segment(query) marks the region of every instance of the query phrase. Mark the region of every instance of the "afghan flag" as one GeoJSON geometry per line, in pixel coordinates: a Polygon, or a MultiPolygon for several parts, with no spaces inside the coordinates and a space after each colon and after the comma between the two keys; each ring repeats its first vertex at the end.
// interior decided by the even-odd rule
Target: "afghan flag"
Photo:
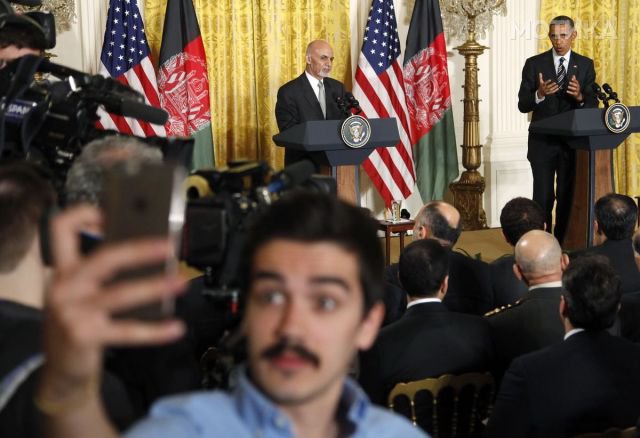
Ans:
{"type": "Polygon", "coordinates": [[[195,168],[213,167],[213,146],[211,128],[211,119],[207,65],[204,47],[195,11],[192,0],[168,0],[166,10],[159,61],[158,82],[161,105],[170,114],[166,126],[167,135],[176,136],[193,136],[195,140],[193,163],[195,168]]]}
{"type": "Polygon", "coordinates": [[[403,69],[406,100],[411,122],[415,167],[418,188],[424,202],[442,198],[450,182],[457,178],[459,172],[447,64],[446,47],[440,9],[438,0],[416,0],[407,37],[403,69]]]}

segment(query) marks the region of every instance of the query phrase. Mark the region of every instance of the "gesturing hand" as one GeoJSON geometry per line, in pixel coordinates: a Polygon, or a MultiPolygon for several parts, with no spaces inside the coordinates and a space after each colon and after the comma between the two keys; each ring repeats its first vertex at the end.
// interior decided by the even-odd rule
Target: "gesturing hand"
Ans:
{"type": "Polygon", "coordinates": [[[539,99],[541,99],[548,95],[556,93],[560,89],[556,81],[551,79],[545,81],[543,77],[542,73],[539,73],[538,82],[538,88],[536,92],[539,99]]]}
{"type": "Polygon", "coordinates": [[[568,84],[567,90],[567,94],[573,96],[577,102],[582,102],[583,100],[583,96],[581,92],[581,89],[579,81],[577,80],[575,75],[572,75],[572,76],[568,84]]]}

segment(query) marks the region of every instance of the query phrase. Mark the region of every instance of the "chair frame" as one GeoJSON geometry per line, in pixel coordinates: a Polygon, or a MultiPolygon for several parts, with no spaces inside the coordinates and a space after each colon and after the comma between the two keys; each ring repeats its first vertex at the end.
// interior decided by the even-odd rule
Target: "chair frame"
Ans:
{"type": "Polygon", "coordinates": [[[439,437],[438,422],[438,397],[441,391],[448,387],[454,389],[454,405],[452,427],[452,436],[456,436],[457,432],[458,410],[459,395],[463,388],[470,386],[475,388],[472,404],[471,413],[471,418],[469,434],[473,433],[475,419],[477,414],[478,402],[480,391],[483,387],[490,387],[490,393],[489,395],[490,401],[488,408],[487,417],[491,414],[495,392],[495,381],[490,373],[465,373],[467,374],[456,375],[448,374],[442,375],[437,378],[428,378],[410,382],[396,384],[389,394],[388,399],[388,407],[394,411],[395,397],[402,395],[407,396],[410,402],[411,416],[411,420],[414,426],[418,427],[417,420],[415,402],[415,396],[420,391],[426,391],[432,394],[433,398],[433,410],[432,419],[434,428],[433,433],[434,437],[439,437]]]}

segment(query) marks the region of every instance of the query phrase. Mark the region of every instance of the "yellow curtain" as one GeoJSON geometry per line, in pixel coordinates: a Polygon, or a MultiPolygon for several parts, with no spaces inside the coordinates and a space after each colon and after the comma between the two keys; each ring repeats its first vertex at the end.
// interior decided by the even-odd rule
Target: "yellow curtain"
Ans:
{"type": "MultiPolygon", "coordinates": [[[[573,46],[576,51],[594,59],[598,83],[609,83],[618,94],[621,101],[628,106],[640,105],[640,38],[640,2],[632,0],[541,0],[540,20],[546,24],[540,27],[540,51],[551,48],[546,33],[548,29],[546,25],[556,15],[567,15],[574,19],[579,36],[573,46]]],[[[614,153],[616,192],[632,195],[640,195],[640,135],[631,135],[614,153]]]]}
{"type": "MultiPolygon", "coordinates": [[[[304,54],[308,42],[315,39],[327,39],[333,47],[335,59],[333,77],[350,85],[350,45],[349,0],[194,0],[208,61],[215,162],[218,167],[230,160],[239,159],[265,160],[274,168],[282,167],[284,153],[273,144],[272,136],[278,132],[274,114],[277,91],[280,85],[301,74],[305,67],[304,54]]],[[[156,60],[161,42],[166,0],[144,0],[145,31],[156,60]]]]}

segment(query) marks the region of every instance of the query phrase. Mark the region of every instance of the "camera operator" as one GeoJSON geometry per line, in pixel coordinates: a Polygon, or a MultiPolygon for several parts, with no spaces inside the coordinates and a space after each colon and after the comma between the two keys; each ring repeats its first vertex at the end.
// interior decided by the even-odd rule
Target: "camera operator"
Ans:
{"type": "Polygon", "coordinates": [[[35,21],[28,17],[14,13],[12,7],[3,2],[0,2],[0,69],[5,67],[7,63],[18,58],[28,54],[41,56],[47,47],[47,40],[44,31],[35,21]]]}

